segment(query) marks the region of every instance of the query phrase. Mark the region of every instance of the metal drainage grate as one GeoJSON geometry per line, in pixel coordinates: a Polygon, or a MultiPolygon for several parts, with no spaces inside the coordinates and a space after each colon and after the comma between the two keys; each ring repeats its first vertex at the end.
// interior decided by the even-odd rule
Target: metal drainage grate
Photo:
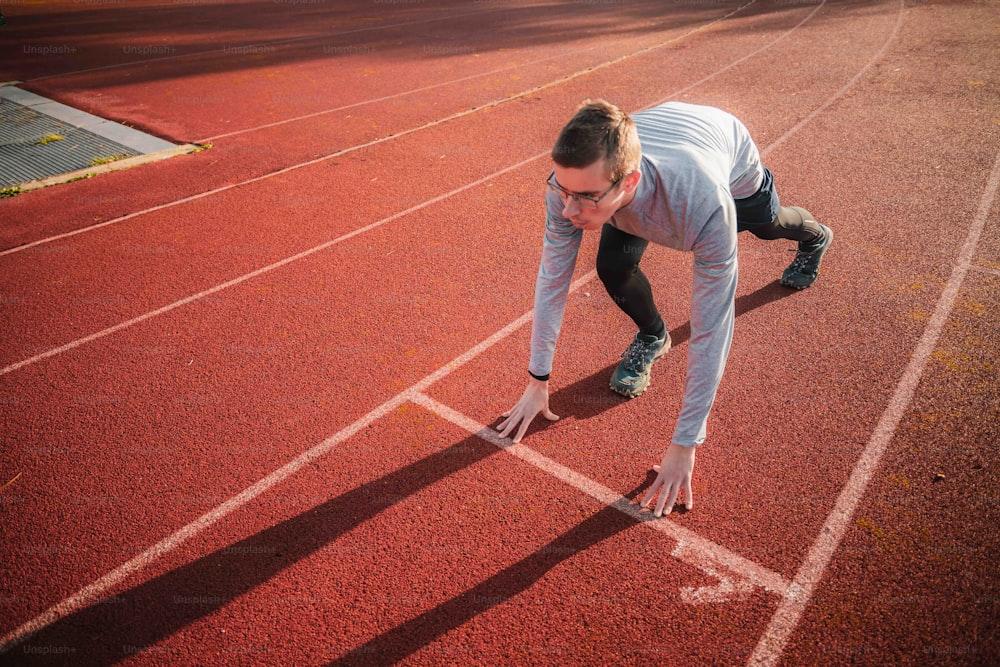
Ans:
{"type": "Polygon", "coordinates": [[[113,161],[174,147],[174,144],[111,121],[106,120],[11,86],[0,87],[0,186],[8,187],[113,161]]]}

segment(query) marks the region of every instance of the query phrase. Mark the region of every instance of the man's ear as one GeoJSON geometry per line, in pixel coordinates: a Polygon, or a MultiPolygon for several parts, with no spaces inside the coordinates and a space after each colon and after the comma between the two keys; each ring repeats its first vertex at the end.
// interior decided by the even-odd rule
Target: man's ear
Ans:
{"type": "Polygon", "coordinates": [[[641,171],[637,169],[629,173],[623,180],[624,191],[627,193],[632,193],[637,187],[641,179],[641,171]]]}

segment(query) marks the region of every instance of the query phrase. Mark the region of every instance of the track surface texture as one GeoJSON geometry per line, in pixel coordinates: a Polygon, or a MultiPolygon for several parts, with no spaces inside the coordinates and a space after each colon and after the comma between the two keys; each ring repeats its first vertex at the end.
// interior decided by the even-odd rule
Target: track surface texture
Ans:
{"type": "Polygon", "coordinates": [[[177,142],[211,144],[206,150],[0,200],[0,664],[754,664],[997,664],[1000,389],[1000,63],[995,56],[1000,16],[993,1],[424,2],[4,2],[0,79],[177,142]],[[635,331],[594,274],[598,235],[584,235],[550,383],[553,423],[539,417],[517,446],[492,429],[524,389],[551,142],[580,101],[601,96],[632,112],[672,99],[721,106],[745,121],[775,177],[783,205],[802,205],[837,232],[816,285],[797,293],[777,282],[795,244],[741,235],[734,343],[695,468],[696,509],[656,519],[628,504],[651,483],[681,406],[690,330],[691,257],[651,245],[642,263],[674,342],[642,397],[629,401],[607,390],[608,378],[635,331]]]}

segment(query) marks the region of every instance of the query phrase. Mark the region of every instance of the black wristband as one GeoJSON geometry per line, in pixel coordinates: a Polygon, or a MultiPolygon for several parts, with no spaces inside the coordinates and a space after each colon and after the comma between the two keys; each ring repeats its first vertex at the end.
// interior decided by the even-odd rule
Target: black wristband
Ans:
{"type": "Polygon", "coordinates": [[[550,374],[545,374],[544,376],[536,375],[529,370],[529,375],[534,378],[541,381],[547,381],[549,378],[550,374]]]}

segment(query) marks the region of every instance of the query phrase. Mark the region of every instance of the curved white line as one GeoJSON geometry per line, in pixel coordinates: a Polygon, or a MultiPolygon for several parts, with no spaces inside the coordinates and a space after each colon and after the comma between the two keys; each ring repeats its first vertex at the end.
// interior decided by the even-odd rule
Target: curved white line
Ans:
{"type": "MultiPolygon", "coordinates": [[[[977,246],[1000,182],[1000,152],[998,152],[974,218],[949,280],[940,296],[935,309],[878,423],[824,525],[808,552],[794,579],[788,595],[782,601],[748,661],[750,665],[775,665],[795,629],[846,531],[859,504],[883,456],[912,400],[921,376],[953,307],[961,286],[972,264],[977,246]]],[[[882,56],[902,25],[905,7],[901,1],[897,21],[890,39],[875,58],[882,56]]]]}
{"type": "Polygon", "coordinates": [[[957,296],[975,255],[976,248],[1000,182],[1000,152],[998,152],[975,218],[970,228],[950,278],[900,380],[870,438],[825,523],[806,556],[785,597],[774,614],[768,627],[760,639],[748,663],[752,665],[775,665],[825,572],[882,458],[913,398],[919,381],[953,307],[957,296]]]}

